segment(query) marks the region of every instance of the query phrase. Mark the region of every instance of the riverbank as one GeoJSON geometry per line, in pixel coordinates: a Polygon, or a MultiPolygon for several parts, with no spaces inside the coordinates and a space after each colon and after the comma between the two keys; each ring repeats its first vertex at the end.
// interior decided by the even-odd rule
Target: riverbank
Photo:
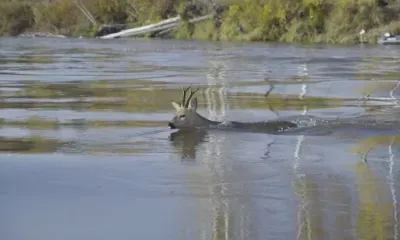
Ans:
{"type": "Polygon", "coordinates": [[[161,37],[181,39],[213,40],[228,41],[263,41],[319,43],[355,43],[360,41],[359,32],[363,29],[367,30],[362,40],[369,43],[375,43],[378,37],[385,32],[400,33],[400,4],[396,4],[390,0],[343,0],[335,2],[324,0],[270,0],[266,3],[262,0],[246,0],[204,1],[198,0],[191,4],[181,0],[165,0],[161,1],[151,0],[81,0],[79,5],[75,1],[63,0],[54,1],[42,0],[27,1],[16,0],[4,3],[0,7],[0,13],[3,17],[0,21],[0,35],[10,36],[16,36],[26,32],[36,31],[47,32],[58,35],[95,37],[101,25],[108,24],[122,24],[127,28],[144,25],[179,15],[184,19],[213,13],[214,18],[201,23],[192,24],[187,21],[178,29],[163,35],[161,37]]]}

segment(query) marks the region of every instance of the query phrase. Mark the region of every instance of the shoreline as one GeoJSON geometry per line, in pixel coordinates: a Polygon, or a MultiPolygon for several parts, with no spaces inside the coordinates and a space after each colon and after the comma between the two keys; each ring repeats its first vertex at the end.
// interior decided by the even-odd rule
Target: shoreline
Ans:
{"type": "Polygon", "coordinates": [[[16,36],[0,36],[0,38],[29,38],[66,39],[76,39],[99,40],[103,41],[122,40],[134,39],[143,40],[161,40],[184,41],[196,41],[201,42],[224,43],[229,43],[238,44],[242,43],[247,44],[255,44],[278,45],[288,45],[309,46],[313,46],[317,45],[339,47],[343,46],[366,45],[373,46],[380,45],[384,45],[377,42],[348,42],[344,43],[320,42],[294,42],[272,41],[255,41],[233,40],[219,40],[197,39],[193,38],[181,39],[172,38],[154,37],[139,36],[131,37],[115,38],[107,39],[103,39],[99,37],[67,36],[44,32],[33,32],[29,31],[16,36]]]}
{"type": "Polygon", "coordinates": [[[166,0],[165,6],[159,6],[153,3],[157,0],[134,0],[135,4],[127,5],[127,0],[118,0],[112,1],[114,5],[105,6],[97,5],[95,0],[81,0],[79,4],[66,0],[60,0],[56,2],[37,0],[30,2],[12,0],[0,5],[0,14],[4,16],[0,23],[0,36],[4,36],[71,37],[95,38],[126,29],[149,25],[179,15],[184,23],[178,28],[168,31],[152,33],[146,33],[140,38],[153,38],[187,40],[200,40],[228,42],[251,42],[309,44],[378,44],[378,38],[387,32],[394,34],[400,33],[400,4],[390,4],[388,0],[344,0],[336,3],[326,0],[309,0],[300,2],[296,0],[270,0],[266,3],[261,0],[227,0],[225,5],[207,5],[198,0],[191,4],[180,0],[166,0]],[[187,20],[212,13],[213,18],[203,22],[191,23],[187,20]],[[364,35],[360,36],[361,30],[365,30],[364,35]]]}

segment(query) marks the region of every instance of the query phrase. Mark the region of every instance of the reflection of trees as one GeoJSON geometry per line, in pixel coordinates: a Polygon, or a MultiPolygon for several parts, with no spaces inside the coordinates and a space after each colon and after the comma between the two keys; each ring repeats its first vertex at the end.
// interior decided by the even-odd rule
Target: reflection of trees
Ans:
{"type": "MultiPolygon", "coordinates": [[[[361,141],[356,151],[365,155],[373,148],[382,145],[389,145],[389,174],[388,174],[390,193],[379,182],[377,177],[369,170],[367,165],[363,163],[357,164],[356,170],[359,189],[360,194],[359,199],[360,203],[357,225],[357,234],[360,239],[386,239],[392,236],[396,239],[398,238],[398,229],[397,202],[393,176],[393,157],[392,147],[400,142],[400,137],[390,136],[376,136],[361,141]]],[[[299,136],[295,150],[293,165],[293,170],[296,176],[294,184],[299,203],[297,221],[298,228],[297,239],[323,239],[327,231],[325,222],[329,222],[330,215],[325,215],[322,210],[328,207],[322,205],[324,197],[320,190],[316,181],[311,176],[304,174],[300,166],[301,154],[301,149],[305,140],[305,136],[299,136]]],[[[351,224],[351,214],[346,217],[342,217],[336,222],[337,227],[333,233],[331,225],[328,232],[338,239],[343,239],[349,236],[343,231],[350,228],[351,224]]],[[[350,210],[351,199],[350,192],[345,192],[341,189],[342,194],[334,196],[337,201],[341,202],[346,201],[347,211],[350,210]]],[[[397,99],[394,97],[394,93],[400,84],[396,83],[381,86],[380,90],[384,89],[389,90],[389,100],[396,103],[397,99]]],[[[299,98],[300,100],[305,95],[307,88],[303,85],[299,98]]],[[[307,114],[307,107],[302,114],[307,114]]],[[[325,188],[327,183],[324,183],[325,188]]]]}
{"type": "Polygon", "coordinates": [[[365,162],[367,159],[368,154],[372,151],[372,150],[381,146],[400,146],[400,135],[396,135],[392,136],[376,136],[365,138],[358,142],[356,146],[351,149],[354,152],[362,155],[365,162]]]}
{"type": "Polygon", "coordinates": [[[390,235],[391,231],[392,219],[391,213],[392,207],[387,198],[388,195],[386,189],[382,187],[380,181],[368,167],[368,166],[362,163],[358,163],[356,166],[357,180],[360,194],[359,199],[360,203],[358,220],[357,225],[357,235],[362,239],[387,239],[390,235]]]}
{"type": "MultiPolygon", "coordinates": [[[[358,143],[352,150],[362,155],[365,162],[371,150],[384,146],[388,146],[388,175],[387,177],[390,193],[385,189],[384,184],[367,164],[363,163],[356,164],[356,170],[360,193],[360,211],[357,232],[360,238],[365,239],[385,239],[389,238],[398,239],[398,235],[399,227],[398,223],[397,200],[393,171],[394,159],[393,146],[399,146],[400,140],[400,135],[394,135],[392,136],[376,136],[365,138],[358,143]]],[[[400,70],[397,59],[397,52],[395,57],[383,58],[375,57],[367,59],[367,64],[363,63],[365,68],[360,70],[359,77],[363,79],[374,79],[374,81],[368,81],[365,86],[361,91],[366,100],[373,100],[385,105],[391,105],[398,106],[398,100],[395,95],[400,86],[400,70]],[[375,93],[382,93],[388,97],[370,97],[375,93]]]]}
{"type": "Polygon", "coordinates": [[[388,197],[389,193],[383,186],[382,180],[377,177],[368,167],[368,165],[360,163],[356,166],[356,170],[360,189],[360,216],[358,228],[358,233],[362,239],[385,239],[389,236],[394,235],[393,239],[398,239],[399,229],[397,203],[398,203],[394,184],[396,183],[393,174],[394,157],[395,158],[392,147],[400,145],[400,136],[375,136],[360,141],[357,148],[353,149],[360,154],[363,154],[365,159],[367,155],[371,150],[380,146],[388,146],[388,174],[387,179],[391,197],[389,200],[388,197]]]}
{"type": "MultiPolygon", "coordinates": [[[[213,216],[212,225],[212,239],[230,239],[235,235],[247,235],[249,225],[247,221],[242,224],[238,224],[243,220],[250,220],[246,217],[246,212],[240,213],[241,208],[247,209],[244,202],[239,203],[236,199],[229,198],[229,192],[233,191],[232,184],[226,183],[229,176],[228,164],[224,158],[223,151],[227,148],[229,149],[235,146],[229,146],[232,142],[225,138],[223,135],[219,136],[214,134],[209,136],[207,144],[205,146],[205,156],[207,167],[211,172],[211,176],[212,182],[210,187],[213,216]]],[[[227,66],[224,62],[224,53],[217,51],[210,61],[210,69],[207,75],[207,83],[208,87],[205,91],[205,99],[207,106],[207,114],[209,119],[223,121],[229,110],[229,103],[226,90],[229,83],[225,77],[226,72],[229,70],[227,66]],[[215,88],[216,85],[220,85],[222,87],[215,88]],[[221,109],[216,109],[218,105],[221,109]]],[[[241,193],[245,194],[245,189],[242,189],[241,193]]]]}
{"type": "Polygon", "coordinates": [[[0,54],[0,66],[5,65],[5,66],[13,64],[21,64],[22,67],[24,63],[25,64],[29,66],[24,68],[26,69],[27,68],[31,69],[30,65],[39,64],[50,64],[54,62],[52,58],[44,56],[23,54],[12,58],[5,56],[1,56],[0,54]]]}
{"type": "Polygon", "coordinates": [[[394,239],[396,240],[398,239],[399,229],[398,216],[397,203],[397,199],[396,192],[394,184],[395,184],[395,180],[393,174],[394,156],[392,146],[393,148],[393,145],[394,139],[392,139],[391,143],[388,148],[388,152],[389,156],[388,161],[389,167],[388,178],[389,182],[389,186],[392,198],[393,210],[394,225],[393,227],[394,235],[394,239]]]}
{"type": "Polygon", "coordinates": [[[299,202],[299,209],[297,215],[297,229],[298,227],[297,239],[300,239],[301,235],[305,239],[311,239],[311,225],[310,220],[309,205],[307,199],[308,194],[307,191],[307,185],[305,180],[304,175],[301,171],[300,164],[300,156],[299,154],[301,145],[304,139],[304,136],[299,136],[296,147],[294,155],[293,169],[296,176],[296,180],[294,182],[296,192],[299,202]]]}
{"type": "Polygon", "coordinates": [[[19,138],[12,138],[0,137],[0,152],[26,153],[53,153],[69,143],[55,140],[45,139],[38,136],[31,136],[33,137],[19,138]]]}
{"type": "MultiPolygon", "coordinates": [[[[328,235],[333,236],[337,239],[346,239],[348,236],[345,231],[351,224],[351,215],[343,216],[338,216],[336,211],[326,214],[326,211],[329,211],[329,204],[325,204],[325,198],[329,198],[329,202],[333,202],[340,206],[338,211],[348,211],[351,209],[347,190],[345,192],[344,183],[339,186],[337,178],[335,184],[330,184],[330,182],[323,182],[321,188],[319,179],[315,179],[313,175],[309,175],[303,172],[301,165],[302,156],[306,156],[307,152],[302,153],[302,147],[306,139],[306,135],[299,135],[297,139],[292,166],[295,177],[293,183],[296,195],[298,199],[297,224],[297,239],[324,239],[328,235]],[[331,188],[329,192],[325,191],[327,184],[331,188]],[[334,228],[330,223],[333,218],[334,228]]],[[[307,85],[304,81],[301,86],[301,90],[299,94],[299,102],[304,104],[302,114],[307,115],[309,108],[305,101],[305,96],[307,93],[307,85]]],[[[307,64],[301,65],[299,74],[301,78],[307,77],[307,64]]]]}
{"type": "MultiPolygon", "coordinates": [[[[296,178],[294,185],[295,185],[296,194],[298,198],[299,202],[299,209],[297,215],[297,229],[298,227],[297,240],[301,237],[305,239],[312,239],[312,234],[310,218],[310,214],[309,201],[307,198],[308,195],[309,197],[307,183],[305,179],[305,175],[301,172],[300,163],[300,148],[305,138],[304,134],[298,137],[298,139],[294,154],[293,170],[295,174],[296,178]]],[[[307,66],[305,63],[303,67],[299,73],[301,77],[307,77],[307,66]]],[[[306,93],[306,86],[307,85],[303,84],[302,90],[299,95],[299,99],[303,99],[306,93]]],[[[307,115],[307,109],[305,105],[304,108],[303,115],[307,115]]]]}

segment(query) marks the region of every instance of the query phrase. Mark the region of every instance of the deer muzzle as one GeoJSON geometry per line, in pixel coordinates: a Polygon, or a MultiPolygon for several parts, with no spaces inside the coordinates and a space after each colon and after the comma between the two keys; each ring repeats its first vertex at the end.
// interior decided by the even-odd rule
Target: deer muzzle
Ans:
{"type": "Polygon", "coordinates": [[[174,124],[170,122],[169,121],[168,126],[170,129],[175,129],[176,128],[174,124]]]}

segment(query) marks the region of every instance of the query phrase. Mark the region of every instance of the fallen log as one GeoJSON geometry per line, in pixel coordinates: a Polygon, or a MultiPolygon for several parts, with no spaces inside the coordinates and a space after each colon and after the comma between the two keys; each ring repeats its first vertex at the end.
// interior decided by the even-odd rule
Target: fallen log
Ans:
{"type": "MultiPolygon", "coordinates": [[[[123,30],[119,32],[107,35],[102,36],[99,38],[105,39],[109,39],[121,37],[129,37],[141,35],[158,31],[162,31],[179,27],[182,23],[180,16],[172,18],[168,19],[167,19],[157,23],[143,26],[135,28],[123,30]]],[[[190,23],[194,23],[206,20],[213,17],[211,16],[213,15],[207,15],[195,18],[189,20],[190,23]]]]}

